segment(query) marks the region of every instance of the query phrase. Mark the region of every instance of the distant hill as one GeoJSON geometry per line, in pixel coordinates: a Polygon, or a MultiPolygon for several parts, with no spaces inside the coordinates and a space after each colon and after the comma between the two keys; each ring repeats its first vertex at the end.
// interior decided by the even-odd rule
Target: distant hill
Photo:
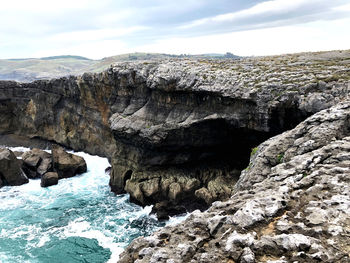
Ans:
{"type": "Polygon", "coordinates": [[[63,59],[69,59],[84,60],[92,60],[90,59],[85,57],[79,56],[65,55],[61,55],[63,56],[54,56],[44,57],[40,59],[43,60],[48,60],[63,59]]]}
{"type": "Polygon", "coordinates": [[[79,75],[85,72],[100,72],[108,68],[112,64],[116,62],[140,60],[153,60],[175,58],[220,59],[230,58],[233,59],[240,58],[230,53],[222,54],[211,54],[189,55],[184,54],[180,55],[176,55],[156,53],[132,53],[106,57],[100,60],[93,60],[85,57],[68,55],[43,57],[43,58],[4,59],[0,59],[0,80],[14,80],[22,82],[28,82],[39,79],[47,79],[71,75],[79,75]]]}

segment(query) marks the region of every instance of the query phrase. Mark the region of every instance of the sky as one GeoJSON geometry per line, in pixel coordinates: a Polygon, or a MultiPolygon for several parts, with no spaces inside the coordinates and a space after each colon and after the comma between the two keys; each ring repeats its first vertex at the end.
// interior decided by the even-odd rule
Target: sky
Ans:
{"type": "Polygon", "coordinates": [[[94,59],[126,53],[137,52],[146,52],[180,54],[224,53],[228,52],[243,56],[256,56],[311,51],[342,49],[350,49],[350,0],[182,0],[43,0],[13,0],[2,1],[0,9],[0,59],[38,57],[61,55],[79,55],[94,59]]]}

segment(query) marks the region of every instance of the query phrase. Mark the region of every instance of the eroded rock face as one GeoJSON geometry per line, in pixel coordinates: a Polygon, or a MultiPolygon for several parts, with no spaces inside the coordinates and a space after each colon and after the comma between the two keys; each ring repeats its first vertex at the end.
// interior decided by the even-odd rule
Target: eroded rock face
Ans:
{"type": "Polygon", "coordinates": [[[0,82],[0,133],[21,135],[53,141],[73,149],[110,157],[112,165],[110,185],[115,193],[129,192],[133,200],[143,205],[165,200],[176,205],[189,200],[204,202],[208,205],[219,199],[224,199],[231,195],[240,170],[245,168],[249,161],[250,149],[272,136],[292,128],[308,116],[333,105],[347,97],[349,88],[349,52],[339,52],[330,56],[319,54],[304,54],[236,60],[170,60],[146,62],[120,63],[100,74],[85,74],[80,77],[72,77],[46,81],[36,81],[32,83],[0,82]]]}
{"type": "Polygon", "coordinates": [[[20,162],[19,161],[11,150],[4,148],[0,148],[0,187],[4,185],[15,186],[21,185],[27,183],[28,183],[28,179],[24,173],[21,168],[20,162]]]}
{"type": "Polygon", "coordinates": [[[233,196],[227,201],[214,203],[208,211],[204,212],[195,211],[181,224],[171,227],[166,227],[149,237],[141,237],[132,242],[121,256],[119,262],[321,262],[339,262],[344,263],[350,261],[349,237],[350,229],[350,102],[345,102],[318,113],[307,119],[292,130],[272,138],[261,144],[252,158],[249,167],[244,171],[235,187],[233,196]]]}
{"type": "Polygon", "coordinates": [[[190,199],[196,202],[203,201],[208,205],[217,200],[222,200],[232,195],[232,191],[242,169],[247,166],[251,149],[268,138],[292,128],[307,117],[316,112],[335,104],[348,96],[348,81],[333,83],[322,81],[313,82],[311,76],[303,74],[303,69],[317,74],[313,62],[302,65],[300,69],[292,69],[292,63],[279,61],[270,64],[258,59],[238,62],[238,64],[192,61],[171,61],[167,63],[150,63],[145,66],[140,64],[116,65],[113,69],[123,85],[129,87],[127,99],[123,99],[119,110],[112,115],[110,121],[117,147],[112,160],[112,170],[110,183],[112,190],[117,193],[129,192],[133,200],[141,205],[152,204],[165,200],[180,204],[190,199]],[[271,74],[264,74],[262,69],[263,65],[271,67],[271,74]],[[239,63],[247,69],[236,71],[239,63]]]}
{"type": "Polygon", "coordinates": [[[56,142],[76,150],[76,151],[83,150],[90,153],[105,156],[111,156],[115,149],[114,139],[109,128],[108,119],[111,115],[110,106],[114,102],[116,92],[114,88],[116,84],[112,76],[107,73],[99,74],[86,74],[80,77],[73,77],[50,80],[42,80],[29,83],[20,83],[8,81],[0,81],[0,134],[12,134],[24,136],[31,138],[39,138],[50,141],[56,142]]]}

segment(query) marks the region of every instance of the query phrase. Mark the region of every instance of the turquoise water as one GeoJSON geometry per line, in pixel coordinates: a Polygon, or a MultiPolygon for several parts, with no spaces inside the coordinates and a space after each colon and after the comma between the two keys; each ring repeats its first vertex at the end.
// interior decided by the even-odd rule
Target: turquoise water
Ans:
{"type": "MultiPolygon", "coordinates": [[[[0,189],[0,263],[39,263],[43,262],[58,263],[83,263],[116,262],[124,247],[137,237],[143,235],[148,235],[165,224],[157,221],[154,216],[149,216],[151,207],[142,208],[129,202],[128,195],[117,196],[110,192],[108,184],[109,177],[104,171],[109,165],[107,159],[82,153],[75,153],[85,158],[88,168],[87,173],[71,178],[60,180],[58,185],[47,188],[40,188],[40,180],[32,180],[27,184],[16,187],[4,187],[0,189]]],[[[173,219],[172,223],[182,219],[173,219]]]]}

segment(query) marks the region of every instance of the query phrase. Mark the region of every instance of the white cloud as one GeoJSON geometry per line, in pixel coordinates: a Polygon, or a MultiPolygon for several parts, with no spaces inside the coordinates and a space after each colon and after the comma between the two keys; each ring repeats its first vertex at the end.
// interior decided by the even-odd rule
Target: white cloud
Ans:
{"type": "Polygon", "coordinates": [[[97,8],[105,5],[111,2],[111,0],[98,0],[100,1],[92,0],[62,0],[58,1],[38,0],[13,0],[9,1],[1,1],[1,11],[9,11],[13,10],[17,11],[25,11],[29,13],[39,13],[51,11],[57,10],[55,11],[74,9],[87,9],[85,8],[92,9],[97,8]]]}
{"type": "Polygon", "coordinates": [[[334,5],[333,11],[343,11],[336,5],[340,5],[343,1],[336,0],[332,1],[316,0],[272,0],[257,4],[253,7],[236,12],[228,13],[206,18],[196,20],[184,25],[178,27],[181,29],[188,29],[206,25],[211,26],[218,24],[229,23],[236,26],[241,23],[243,27],[251,19],[253,26],[255,21],[259,22],[261,17],[267,22],[270,20],[283,20],[292,17],[294,12],[296,17],[313,14],[313,12],[327,12],[334,5]]]}
{"type": "Polygon", "coordinates": [[[67,32],[55,34],[48,38],[49,41],[73,42],[95,41],[110,39],[115,39],[119,37],[127,35],[135,32],[142,31],[149,29],[149,27],[135,26],[136,27],[115,28],[117,29],[109,28],[103,29],[87,30],[67,32]]]}

